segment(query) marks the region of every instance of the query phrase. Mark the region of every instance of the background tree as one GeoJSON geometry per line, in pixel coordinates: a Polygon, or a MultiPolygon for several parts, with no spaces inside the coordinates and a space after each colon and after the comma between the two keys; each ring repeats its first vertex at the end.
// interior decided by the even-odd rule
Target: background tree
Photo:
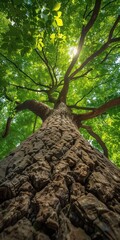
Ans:
{"type": "MultiPolygon", "coordinates": [[[[37,128],[40,123],[38,116],[43,122],[41,129],[31,136],[5,159],[1,164],[5,177],[2,181],[0,189],[1,212],[0,237],[4,239],[52,239],[115,239],[119,239],[120,234],[119,230],[120,218],[119,199],[120,179],[119,171],[108,159],[108,149],[98,134],[101,130],[102,139],[106,140],[105,127],[111,125],[117,127],[118,121],[118,106],[120,102],[118,86],[119,73],[118,69],[119,59],[119,43],[120,39],[119,32],[120,17],[118,13],[119,7],[117,1],[105,1],[97,0],[92,2],[76,1],[66,1],[62,2],[46,1],[10,1],[1,3],[1,16],[4,24],[1,25],[2,36],[1,40],[2,50],[0,54],[2,61],[1,108],[7,124],[3,123],[2,143],[4,147],[3,155],[11,148],[37,128]],[[78,128],[82,128],[96,139],[98,143],[90,142],[98,147],[101,146],[104,155],[88,144],[79,133],[78,128]],[[24,127],[20,128],[23,123],[22,119],[26,119],[24,127]],[[33,113],[26,113],[21,112],[26,109],[33,113]],[[12,120],[12,131],[8,136],[12,120]],[[14,138],[14,133],[21,139],[14,138]]],[[[114,130],[111,141],[106,141],[109,149],[118,136],[114,130]]],[[[113,157],[118,164],[118,153],[114,153],[113,157]]],[[[108,128],[109,135],[112,128],[108,128]]],[[[117,149],[117,143],[113,150],[117,149]]]]}

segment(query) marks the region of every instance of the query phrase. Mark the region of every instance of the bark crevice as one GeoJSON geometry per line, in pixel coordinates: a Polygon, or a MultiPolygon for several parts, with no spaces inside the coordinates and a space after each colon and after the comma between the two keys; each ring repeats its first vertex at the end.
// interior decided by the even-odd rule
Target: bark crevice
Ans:
{"type": "Polygon", "coordinates": [[[120,232],[119,228],[120,220],[119,189],[120,191],[120,172],[103,154],[93,148],[80,134],[77,128],[72,121],[72,117],[62,103],[44,122],[42,128],[31,136],[23,143],[5,160],[9,162],[7,169],[5,178],[2,179],[0,190],[2,193],[0,209],[0,237],[6,240],[25,239],[65,240],[70,239],[95,240],[99,239],[114,240],[119,240],[120,232]]]}

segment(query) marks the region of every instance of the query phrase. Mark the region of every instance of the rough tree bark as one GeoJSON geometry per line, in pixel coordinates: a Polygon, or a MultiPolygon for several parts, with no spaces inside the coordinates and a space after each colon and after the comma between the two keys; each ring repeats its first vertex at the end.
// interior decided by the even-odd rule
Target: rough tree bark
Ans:
{"type": "Polygon", "coordinates": [[[119,202],[120,186],[120,172],[103,154],[93,148],[80,134],[72,119],[71,115],[64,104],[60,104],[58,108],[53,111],[49,117],[45,120],[41,129],[31,136],[25,141],[12,153],[7,157],[4,163],[8,163],[6,170],[6,176],[1,180],[0,195],[0,199],[1,203],[0,208],[0,239],[9,240],[57,240],[116,240],[120,240],[120,206],[119,202]]]}

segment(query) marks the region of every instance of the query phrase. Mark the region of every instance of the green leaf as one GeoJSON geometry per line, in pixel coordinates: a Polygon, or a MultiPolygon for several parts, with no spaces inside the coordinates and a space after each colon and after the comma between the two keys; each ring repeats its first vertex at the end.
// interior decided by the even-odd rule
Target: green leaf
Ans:
{"type": "Polygon", "coordinates": [[[62,19],[57,16],[55,16],[55,19],[58,26],[63,26],[63,22],[62,19]]]}
{"type": "Polygon", "coordinates": [[[58,11],[60,9],[61,5],[61,3],[56,3],[53,9],[53,11],[58,11]]]}

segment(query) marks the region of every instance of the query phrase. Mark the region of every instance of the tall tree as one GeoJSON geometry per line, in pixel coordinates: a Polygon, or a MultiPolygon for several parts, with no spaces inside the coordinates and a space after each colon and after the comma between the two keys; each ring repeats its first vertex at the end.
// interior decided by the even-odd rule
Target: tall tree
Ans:
{"type": "MultiPolygon", "coordinates": [[[[1,41],[2,49],[0,54],[2,59],[1,90],[1,110],[6,121],[6,126],[3,119],[2,134],[2,143],[5,149],[2,156],[26,136],[35,131],[40,123],[39,116],[42,121],[42,127],[13,151],[8,157],[1,162],[2,176],[0,191],[1,212],[0,237],[4,239],[72,239],[107,239],[119,239],[120,210],[119,205],[120,175],[119,170],[108,159],[108,150],[100,135],[105,139],[108,135],[104,133],[107,125],[109,135],[113,126],[117,127],[119,114],[118,109],[120,102],[118,86],[119,74],[119,46],[120,38],[119,31],[120,17],[118,13],[118,1],[73,1],[21,1],[13,1],[1,2],[1,13],[2,22],[1,27],[2,36],[1,41]],[[101,147],[103,153],[93,148],[80,134],[82,128],[98,142],[91,141],[97,148],[101,147]],[[22,110],[29,110],[27,114],[22,110]],[[18,140],[14,137],[18,134],[18,140]]],[[[117,138],[116,127],[110,136],[115,137],[115,143],[117,138]]],[[[114,153],[113,157],[118,164],[118,153],[114,153]]],[[[110,139],[107,143],[110,151],[111,145],[114,141],[110,139]]],[[[117,148],[117,143],[113,149],[117,148]]]]}

